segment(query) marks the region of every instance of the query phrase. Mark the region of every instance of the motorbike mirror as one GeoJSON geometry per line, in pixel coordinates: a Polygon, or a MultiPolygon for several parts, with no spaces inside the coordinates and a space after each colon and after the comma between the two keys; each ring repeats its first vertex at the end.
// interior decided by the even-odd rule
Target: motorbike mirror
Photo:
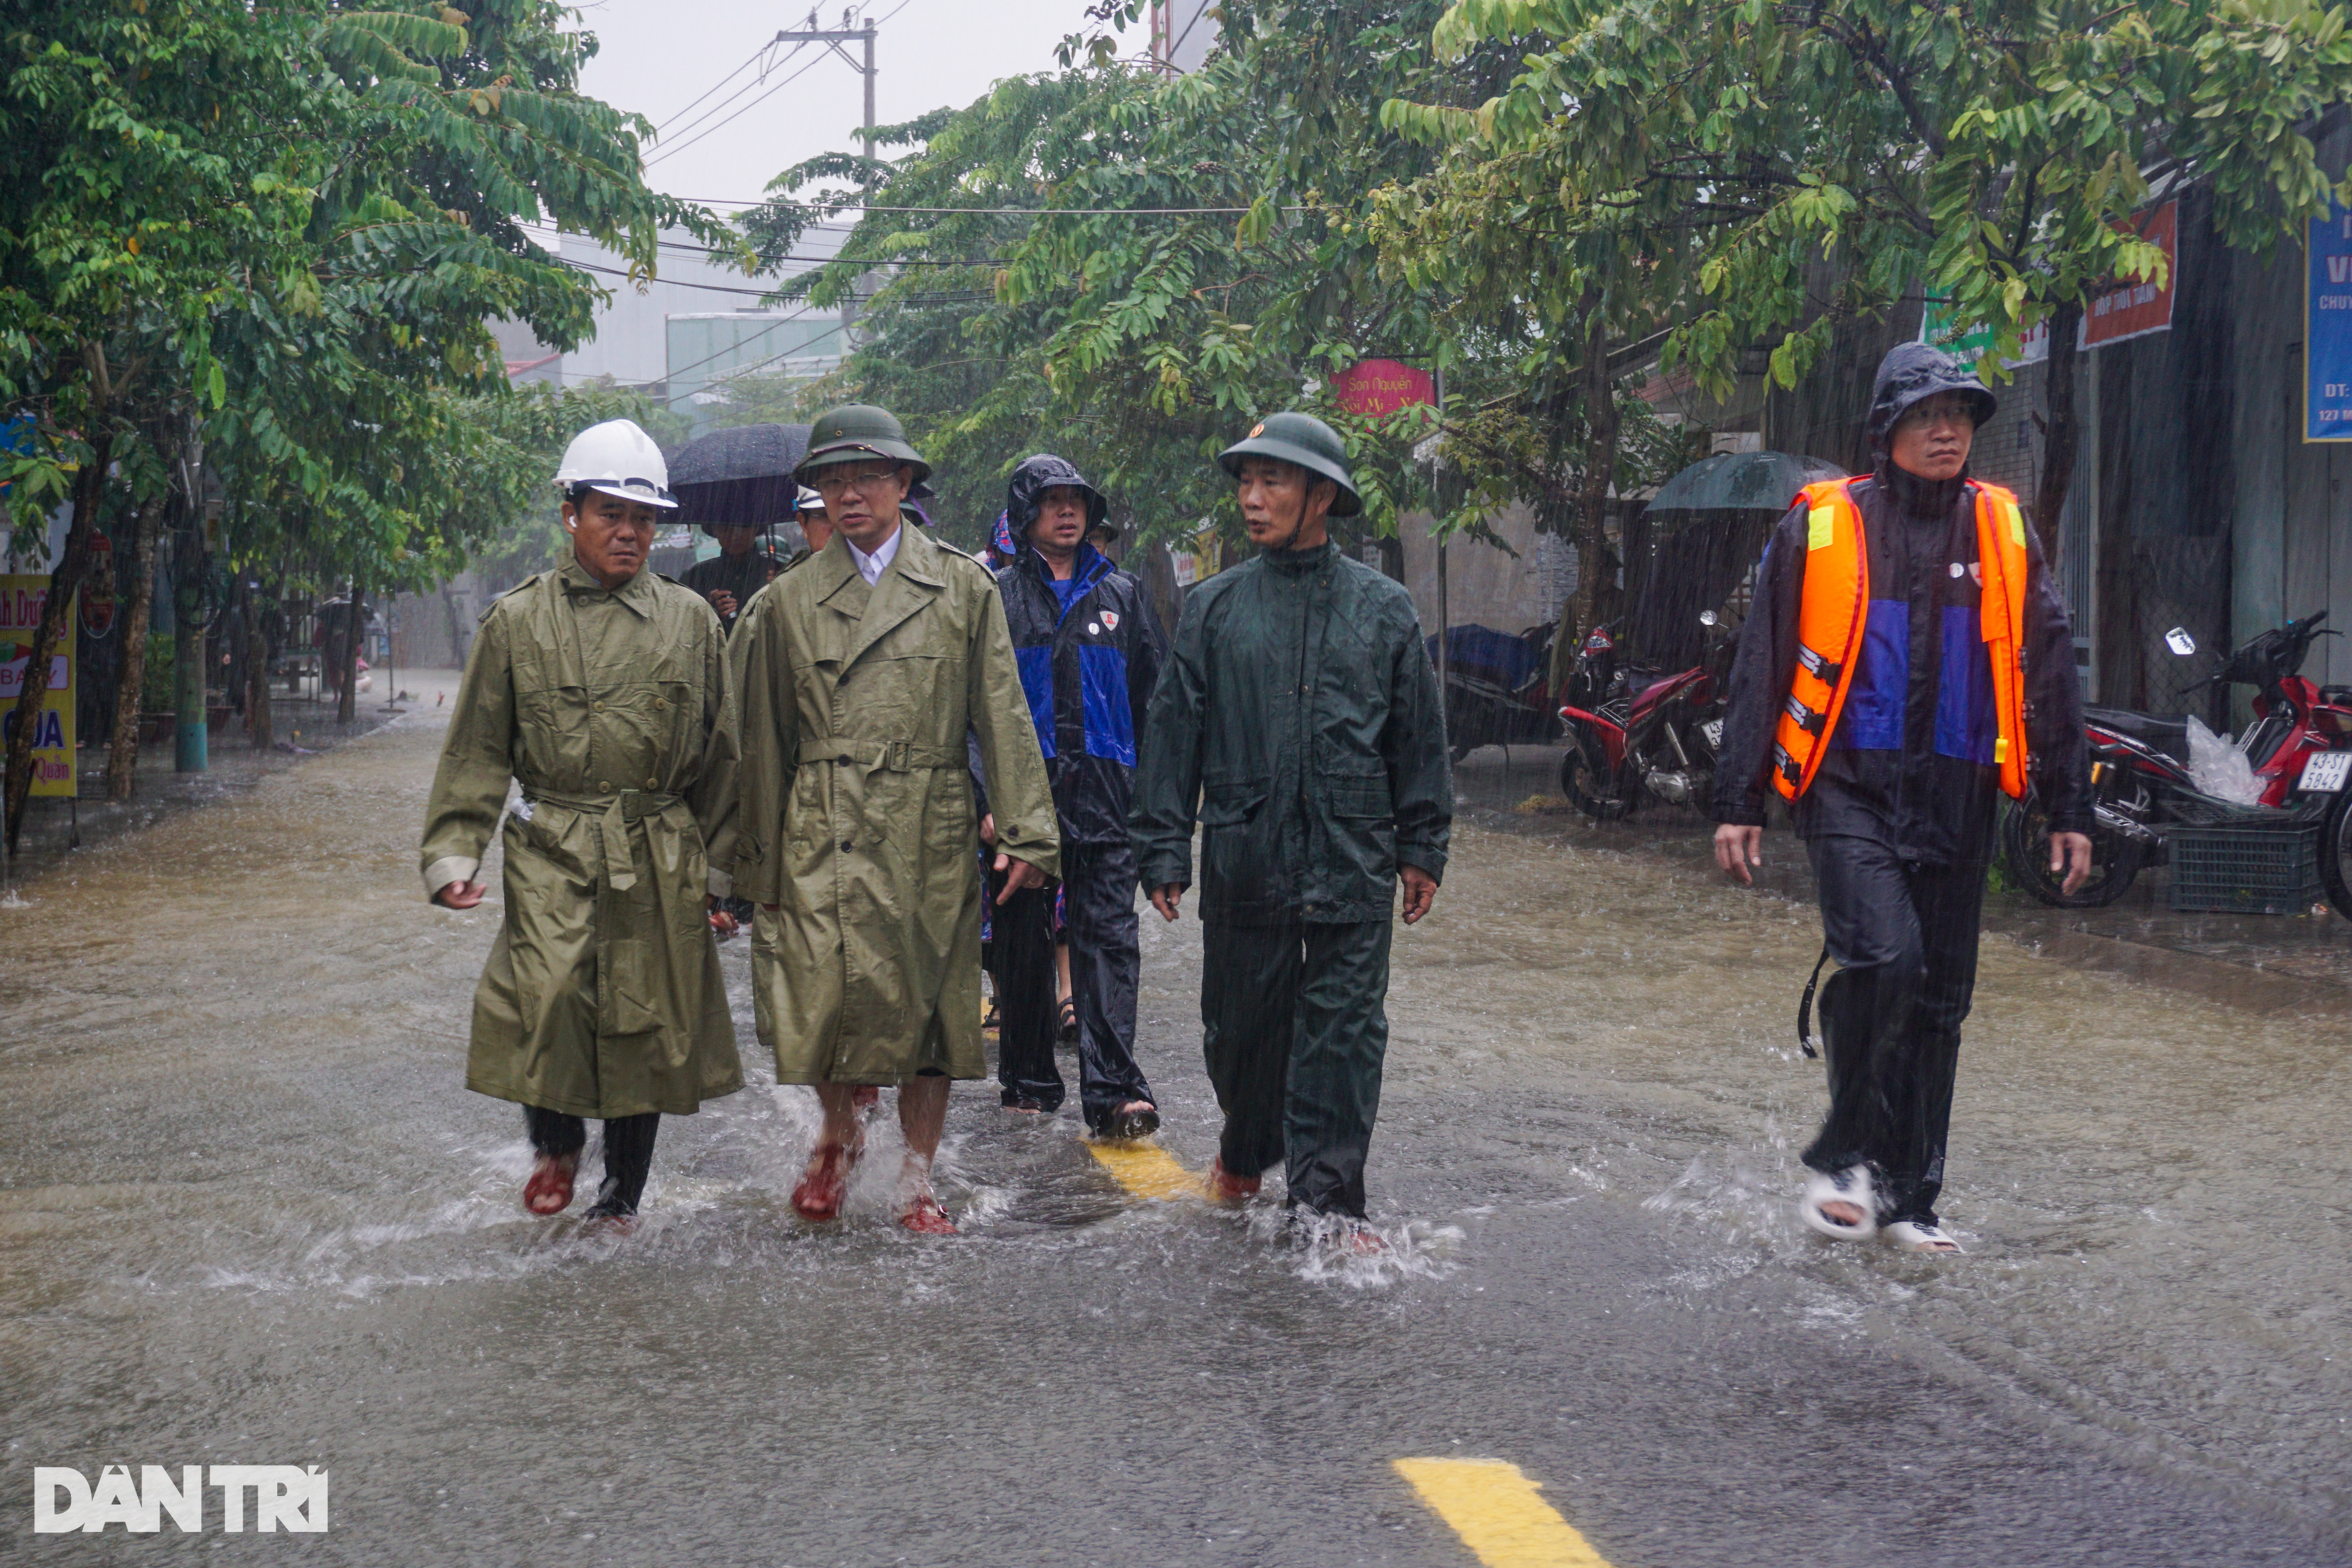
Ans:
{"type": "Polygon", "coordinates": [[[1711,609],[1702,611],[1699,616],[1700,624],[1706,627],[1715,627],[1718,623],[1718,618],[1715,611],[1711,609]]]}
{"type": "Polygon", "coordinates": [[[2176,656],[2191,656],[2198,650],[2194,637],[2183,628],[2177,626],[2166,633],[2165,639],[2168,646],[2176,656]]]}

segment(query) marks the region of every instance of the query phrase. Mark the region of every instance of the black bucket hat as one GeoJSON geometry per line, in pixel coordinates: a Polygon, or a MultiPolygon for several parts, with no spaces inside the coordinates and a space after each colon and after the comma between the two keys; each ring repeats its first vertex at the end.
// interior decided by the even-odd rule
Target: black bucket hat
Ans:
{"type": "Polygon", "coordinates": [[[1360,514],[1362,505],[1348,468],[1344,441],[1336,430],[1318,418],[1298,412],[1284,412],[1267,416],[1243,440],[1219,453],[1217,461],[1231,475],[1238,479],[1242,459],[1252,456],[1284,460],[1307,470],[1311,475],[1334,480],[1339,491],[1328,511],[1331,516],[1347,517],[1360,514]]]}

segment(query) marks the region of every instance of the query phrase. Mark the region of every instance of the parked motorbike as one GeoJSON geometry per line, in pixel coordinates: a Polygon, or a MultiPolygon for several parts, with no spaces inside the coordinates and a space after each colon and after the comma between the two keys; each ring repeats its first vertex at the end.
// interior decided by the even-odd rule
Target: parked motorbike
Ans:
{"type": "MultiPolygon", "coordinates": [[[[1547,680],[1555,626],[1549,623],[1513,635],[1477,626],[1452,626],[1445,635],[1444,689],[1446,729],[1452,759],[1458,763],[1480,746],[1490,744],[1546,743],[1558,739],[1559,726],[1548,696],[1547,680]]],[[[1433,660],[1437,657],[1437,637],[1429,638],[1433,660]]]]}
{"type": "MultiPolygon", "coordinates": [[[[2036,899],[2059,908],[2101,907],[2119,899],[2141,869],[2168,862],[2167,836],[2175,826],[2213,824],[2229,807],[2196,789],[2190,776],[2187,718],[2095,707],[2084,709],[2095,796],[2092,874],[2073,895],[2049,869],[2049,826],[2035,788],[2010,812],[2002,828],[2002,852],[2011,874],[2036,899]]],[[[2352,687],[2318,687],[2298,674],[2313,643],[2323,635],[2325,611],[2264,632],[2233,653],[2216,672],[2189,689],[2240,684],[2256,686],[2255,720],[2236,744],[2263,786],[2258,804],[2277,808],[2306,804],[2326,813],[2320,868],[2332,899],[2352,918],[2352,791],[2345,786],[2352,763],[2352,687]]],[[[2193,656],[2197,644],[2187,631],[2174,627],[2166,641],[2176,656],[2193,656]]]]}
{"type": "Polygon", "coordinates": [[[1701,665],[1673,674],[1619,660],[1617,625],[1595,626],[1581,644],[1559,713],[1568,731],[1560,778],[1561,794],[1595,822],[1620,819],[1648,801],[1704,806],[1712,792],[1735,639],[1711,609],[1699,616],[1706,633],[1706,652],[1701,665]]]}

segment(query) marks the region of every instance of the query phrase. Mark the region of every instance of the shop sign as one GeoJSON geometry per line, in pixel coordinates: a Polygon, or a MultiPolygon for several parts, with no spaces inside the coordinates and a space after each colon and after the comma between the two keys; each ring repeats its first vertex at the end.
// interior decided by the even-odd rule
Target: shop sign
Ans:
{"type": "Polygon", "coordinates": [[[1339,406],[1361,417],[1391,415],[1407,407],[1434,404],[1434,387],[1432,374],[1392,360],[1378,359],[1363,361],[1333,377],[1332,387],[1339,406]]]}
{"type": "Polygon", "coordinates": [[[2115,225],[2118,232],[2133,234],[2161,249],[2167,263],[2165,281],[2139,280],[2101,295],[2085,305],[2078,335],[2078,349],[2093,348],[2170,330],[2179,279],[2178,245],[2178,201],[2167,202],[2147,216],[2144,228],[2138,219],[2115,225]]]}
{"type": "Polygon", "coordinates": [[[2352,441],[2352,211],[2331,199],[2328,216],[2309,221],[2307,237],[2305,351],[2304,439],[2308,442],[2352,441]]]}
{"type": "MultiPolygon", "coordinates": [[[[77,791],[73,651],[75,637],[61,635],[50,661],[42,709],[35,714],[34,768],[30,792],[35,796],[73,797],[77,791]]],[[[13,736],[17,701],[27,676],[27,666],[51,580],[47,574],[0,575],[0,737],[13,736]]]]}

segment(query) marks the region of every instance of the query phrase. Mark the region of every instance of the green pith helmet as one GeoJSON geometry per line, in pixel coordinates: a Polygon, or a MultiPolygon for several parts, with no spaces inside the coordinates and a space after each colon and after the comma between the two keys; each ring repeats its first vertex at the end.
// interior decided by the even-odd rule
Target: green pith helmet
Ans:
{"type": "Polygon", "coordinates": [[[1362,503],[1351,481],[1342,438],[1330,426],[1311,416],[1294,411],[1271,415],[1251,429],[1248,437],[1220,453],[1217,459],[1228,473],[1238,479],[1242,459],[1254,456],[1287,461],[1307,470],[1313,476],[1333,479],[1339,489],[1328,515],[1344,518],[1360,514],[1362,503]]]}
{"type": "Polygon", "coordinates": [[[815,468],[877,457],[908,463],[912,470],[908,485],[919,483],[931,472],[929,466],[907,440],[900,421],[881,407],[851,404],[828,410],[812,425],[806,454],[794,474],[804,484],[815,468]]]}

